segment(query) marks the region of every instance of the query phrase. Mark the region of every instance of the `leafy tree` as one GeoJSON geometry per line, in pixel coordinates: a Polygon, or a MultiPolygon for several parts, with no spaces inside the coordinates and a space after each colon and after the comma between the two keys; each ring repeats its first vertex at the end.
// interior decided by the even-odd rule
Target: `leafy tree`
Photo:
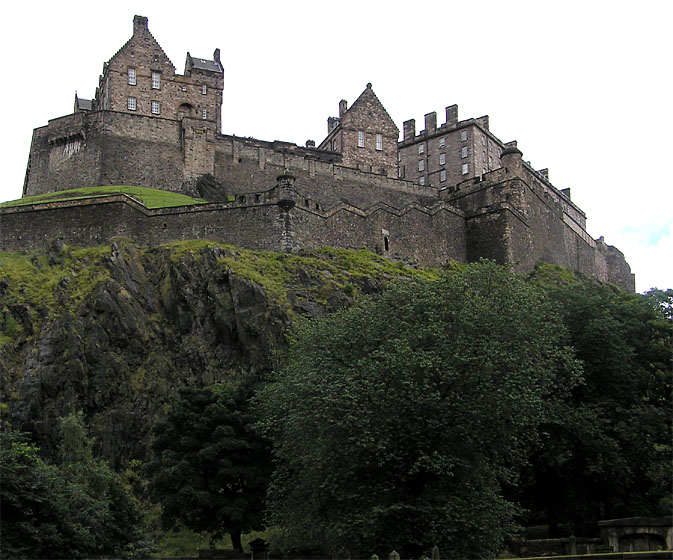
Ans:
{"type": "Polygon", "coordinates": [[[670,413],[673,354],[673,318],[670,313],[671,292],[655,291],[644,296],[624,293],[613,288],[580,282],[548,289],[549,295],[558,304],[578,357],[583,362],[584,380],[571,393],[556,417],[546,427],[547,436],[532,461],[532,468],[517,495],[531,511],[531,521],[548,522],[553,534],[571,533],[589,535],[596,532],[598,519],[671,512],[671,430],[670,413]]]}
{"type": "Polygon", "coordinates": [[[180,524],[194,531],[211,533],[211,543],[226,533],[230,534],[234,548],[241,550],[241,531],[262,528],[263,502],[270,474],[270,454],[267,443],[252,430],[254,420],[248,404],[252,389],[242,386],[237,388],[226,384],[218,384],[207,388],[185,388],[180,390],[180,397],[164,417],[158,420],[154,431],[155,437],[152,447],[155,456],[149,466],[152,496],[163,505],[162,524],[168,528],[177,528],[180,524]]]}
{"type": "Polygon", "coordinates": [[[49,465],[40,458],[38,448],[27,442],[25,436],[10,431],[0,434],[2,444],[1,481],[1,502],[2,544],[3,558],[79,558],[91,556],[123,556],[129,552],[129,546],[140,537],[140,515],[135,502],[106,463],[95,459],[90,454],[91,442],[86,436],[79,416],[71,415],[62,421],[63,439],[59,450],[63,461],[60,466],[49,465]]]}
{"type": "Polygon", "coordinates": [[[85,534],[87,546],[82,552],[88,555],[123,555],[130,553],[133,544],[142,538],[142,516],[137,503],[118,475],[112,470],[107,462],[93,457],[93,441],[85,431],[82,413],[67,416],[61,420],[60,433],[61,443],[58,450],[60,461],[60,470],[64,478],[68,482],[69,502],[73,511],[73,520],[86,528],[85,534]]]}
{"type": "Polygon", "coordinates": [[[78,548],[77,529],[70,524],[69,506],[62,478],[57,468],[42,461],[38,454],[38,448],[28,443],[23,436],[15,432],[2,431],[0,435],[2,459],[0,463],[0,478],[3,482],[0,486],[0,521],[1,529],[0,534],[3,557],[12,558],[45,557],[64,558],[69,557],[72,547],[78,548]]]}
{"type": "Polygon", "coordinates": [[[512,526],[516,505],[502,497],[502,484],[514,482],[537,435],[537,426],[551,411],[555,400],[578,382],[579,368],[565,344],[563,327],[539,291],[503,268],[487,262],[447,271],[438,282],[412,282],[392,284],[379,301],[303,324],[291,345],[287,364],[257,398],[264,417],[263,427],[272,441],[277,466],[269,492],[270,522],[285,529],[285,546],[316,547],[367,554],[395,549],[411,556],[437,545],[459,558],[495,555],[512,526]]]}

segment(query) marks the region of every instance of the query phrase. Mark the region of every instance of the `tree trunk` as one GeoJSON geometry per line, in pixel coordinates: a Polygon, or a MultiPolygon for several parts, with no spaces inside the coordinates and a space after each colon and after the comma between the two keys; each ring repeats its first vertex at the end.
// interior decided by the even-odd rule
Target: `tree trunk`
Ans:
{"type": "Polygon", "coordinates": [[[241,532],[240,530],[236,530],[234,531],[230,531],[230,535],[233,549],[240,551],[242,554],[243,550],[241,542],[241,532]]]}

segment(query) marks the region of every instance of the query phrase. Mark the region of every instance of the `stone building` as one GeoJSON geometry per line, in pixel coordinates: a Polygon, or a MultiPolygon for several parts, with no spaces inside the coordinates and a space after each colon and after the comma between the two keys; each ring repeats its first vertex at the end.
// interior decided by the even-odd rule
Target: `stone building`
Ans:
{"type": "Polygon", "coordinates": [[[546,170],[536,171],[523,160],[515,142],[503,143],[489,130],[489,117],[458,121],[458,106],[447,106],[445,122],[438,126],[436,112],[425,115],[424,129],[417,134],[414,120],[404,122],[402,140],[398,142],[399,130],[369,83],[351,107],[342,99],[338,117],[329,117],[327,136],[318,146],[238,137],[221,133],[223,69],[218,48],[210,60],[187,56],[184,74],[180,75],[149,31],[147,17],[134,17],[132,38],[106,63],[92,100],[75,98],[74,112],[34,130],[24,186],[24,197],[86,186],[135,185],[184,193],[208,199],[209,203],[188,207],[149,209],[125,194],[0,208],[0,250],[29,250],[59,236],[72,244],[91,245],[122,236],[150,245],[188,238],[214,239],[246,247],[288,252],[320,246],[362,248],[425,265],[440,265],[448,261],[469,262],[483,257],[507,264],[526,274],[540,261],[565,266],[634,291],[634,278],[621,252],[586,233],[586,214],[571,201],[569,190],[558,190],[551,184],[546,170]]]}

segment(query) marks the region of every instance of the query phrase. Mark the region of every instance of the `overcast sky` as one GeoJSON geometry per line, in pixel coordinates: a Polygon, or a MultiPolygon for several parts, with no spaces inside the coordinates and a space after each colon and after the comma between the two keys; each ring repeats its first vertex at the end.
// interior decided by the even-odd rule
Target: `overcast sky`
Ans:
{"type": "Polygon", "coordinates": [[[337,115],[340,98],[352,103],[369,82],[400,129],[404,120],[415,118],[420,131],[425,113],[436,111],[441,125],[446,105],[459,104],[459,119],[489,115],[491,131],[503,141],[516,140],[525,157],[537,170],[548,166],[552,183],[558,188],[571,188],[572,199],[586,212],[588,233],[622,250],[636,275],[636,290],[673,287],[673,218],[670,132],[673,128],[671,78],[673,1],[471,1],[273,1],[165,2],[120,0],[116,2],[13,2],[3,9],[4,29],[0,40],[6,61],[1,94],[4,128],[2,156],[4,180],[0,186],[0,201],[20,198],[33,128],[46,125],[48,120],[72,112],[75,90],[82,98],[92,98],[104,63],[131,37],[133,15],[148,16],[150,30],[181,74],[187,52],[208,59],[219,46],[225,75],[221,132],[267,140],[284,140],[303,145],[307,139],[323,140],[328,116],[337,115]]]}

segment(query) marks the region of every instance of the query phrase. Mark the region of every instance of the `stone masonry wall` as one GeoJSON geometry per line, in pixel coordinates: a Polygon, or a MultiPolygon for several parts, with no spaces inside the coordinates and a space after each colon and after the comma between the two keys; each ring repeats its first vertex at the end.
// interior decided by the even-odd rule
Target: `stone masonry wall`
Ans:
{"type": "Polygon", "coordinates": [[[74,246],[89,246],[106,243],[116,237],[131,238],[141,244],[150,246],[177,240],[210,239],[252,249],[279,251],[328,246],[347,248],[365,248],[384,254],[400,256],[423,265],[439,265],[451,260],[465,262],[465,233],[462,213],[441,202],[429,209],[414,204],[400,210],[382,205],[365,211],[343,204],[326,212],[303,204],[303,198],[288,213],[279,206],[277,188],[266,192],[242,195],[232,202],[153,210],[149,210],[123,194],[97,199],[66,201],[37,205],[0,208],[0,251],[27,251],[41,248],[57,237],[74,246]]]}
{"type": "Polygon", "coordinates": [[[441,188],[454,186],[466,180],[501,167],[500,156],[503,146],[501,142],[488,131],[486,118],[452,122],[448,114],[446,123],[436,128],[436,113],[426,115],[425,129],[416,136],[414,120],[406,122],[404,139],[399,144],[399,154],[400,176],[417,184],[422,182],[427,186],[441,188]],[[421,160],[423,169],[418,169],[421,160]],[[464,174],[463,164],[467,164],[464,174]]]}
{"type": "Polygon", "coordinates": [[[133,36],[110,60],[101,79],[98,97],[95,101],[95,109],[99,110],[103,109],[119,112],[130,112],[140,115],[178,120],[184,116],[196,117],[215,122],[219,131],[223,83],[222,73],[196,70],[191,71],[189,76],[176,74],[175,67],[148,29],[147,18],[136,16],[134,20],[133,36]],[[129,83],[129,69],[135,70],[135,83],[129,83]],[[135,109],[129,108],[128,98],[135,99],[135,109]],[[159,82],[154,84],[152,78],[153,72],[159,74],[159,82]],[[157,114],[152,112],[152,101],[158,102],[157,114]]]}

